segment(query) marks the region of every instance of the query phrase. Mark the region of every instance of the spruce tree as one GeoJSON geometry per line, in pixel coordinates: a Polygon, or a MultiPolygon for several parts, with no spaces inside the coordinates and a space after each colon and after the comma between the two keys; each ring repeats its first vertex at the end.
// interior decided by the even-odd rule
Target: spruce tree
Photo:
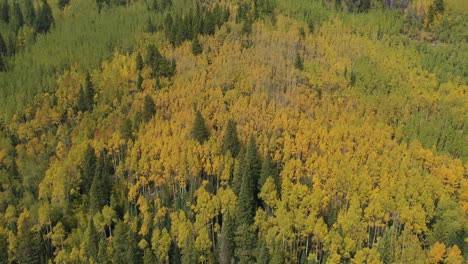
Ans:
{"type": "Polygon", "coordinates": [[[145,122],[147,122],[155,115],[156,111],[156,107],[154,101],[150,95],[146,95],[144,98],[144,104],[142,117],[145,122]]]}
{"type": "Polygon", "coordinates": [[[107,252],[107,245],[106,238],[102,236],[101,236],[99,241],[98,248],[98,252],[97,263],[104,264],[110,263],[110,259],[107,252]]]}
{"type": "Polygon", "coordinates": [[[141,55],[141,53],[138,53],[136,57],[136,67],[137,71],[141,71],[142,70],[144,65],[143,63],[143,59],[141,55]]]}
{"type": "Polygon", "coordinates": [[[17,244],[16,253],[17,259],[19,263],[26,263],[37,264],[41,263],[41,249],[40,238],[39,233],[33,230],[34,223],[30,217],[25,217],[21,224],[18,225],[18,240],[17,244]]]}
{"type": "Polygon", "coordinates": [[[42,4],[40,8],[39,9],[36,24],[36,29],[38,33],[45,33],[49,32],[54,22],[53,14],[50,6],[47,1],[48,0],[42,0],[42,4]]]}
{"type": "Polygon", "coordinates": [[[85,248],[87,257],[88,255],[89,261],[94,260],[94,261],[98,261],[98,254],[100,238],[98,233],[94,225],[92,217],[91,216],[88,222],[88,228],[87,226],[85,237],[86,235],[85,248]]]}
{"type": "Polygon", "coordinates": [[[57,4],[59,8],[63,10],[68,4],[69,4],[70,0],[58,0],[57,4]]]}
{"type": "Polygon", "coordinates": [[[304,69],[303,62],[303,61],[299,53],[297,52],[295,57],[294,66],[297,69],[302,71],[304,69]]]}
{"type": "Polygon", "coordinates": [[[188,237],[186,242],[184,247],[183,247],[181,251],[182,259],[182,264],[189,264],[196,263],[198,262],[198,258],[197,253],[195,248],[193,239],[190,237],[188,237]]]}
{"type": "Polygon", "coordinates": [[[195,37],[192,42],[192,51],[193,55],[198,56],[196,55],[200,55],[203,52],[203,48],[200,42],[197,37],[195,37]]]}
{"type": "Polygon", "coordinates": [[[85,194],[89,193],[95,174],[96,170],[96,157],[95,153],[94,148],[89,145],[88,146],[84,153],[84,157],[83,161],[81,165],[81,177],[82,175],[81,190],[84,195],[85,194]]]}
{"type": "Polygon", "coordinates": [[[7,70],[6,64],[4,56],[0,55],[0,72],[3,72],[7,70]]]}
{"type": "Polygon", "coordinates": [[[116,225],[112,242],[113,249],[112,262],[115,264],[123,264],[142,263],[142,256],[137,244],[136,236],[135,235],[128,224],[120,221],[116,225]]]}
{"type": "Polygon", "coordinates": [[[100,157],[96,165],[96,169],[92,184],[90,190],[90,210],[92,215],[101,210],[104,206],[109,204],[112,187],[112,184],[109,175],[109,173],[105,158],[103,153],[103,157],[100,157]]]}
{"type": "Polygon", "coordinates": [[[9,0],[3,0],[1,6],[1,18],[5,23],[9,23],[10,19],[10,7],[8,1],[9,0]]]}
{"type": "Polygon", "coordinates": [[[200,111],[197,111],[192,129],[192,134],[193,138],[199,142],[201,144],[203,144],[209,137],[209,131],[205,123],[205,121],[200,111]]]}
{"type": "Polygon", "coordinates": [[[15,1],[13,5],[12,14],[12,16],[10,22],[11,30],[16,33],[17,33],[20,28],[24,25],[24,19],[22,11],[18,2],[15,1]]]}
{"type": "Polygon", "coordinates": [[[0,233],[0,264],[7,264],[8,262],[8,242],[6,234],[0,233]]]}
{"type": "Polygon", "coordinates": [[[25,0],[25,18],[26,22],[29,26],[34,27],[36,22],[36,12],[32,0],[25,0]]]}
{"type": "Polygon", "coordinates": [[[235,254],[235,233],[236,229],[235,222],[229,211],[224,215],[222,229],[221,237],[219,245],[219,255],[220,263],[233,263],[235,254]]]}
{"type": "Polygon", "coordinates": [[[258,191],[260,191],[266,181],[268,177],[273,177],[274,180],[278,191],[279,191],[278,188],[280,185],[278,171],[276,164],[274,163],[269,154],[267,154],[263,160],[262,163],[260,176],[257,187],[258,191]]]}
{"type": "Polygon", "coordinates": [[[85,80],[85,89],[84,93],[85,99],[86,111],[92,111],[94,106],[94,97],[95,95],[94,86],[92,82],[91,77],[89,73],[86,73],[85,80]]]}
{"type": "Polygon", "coordinates": [[[237,196],[239,196],[242,180],[244,171],[245,161],[244,162],[245,154],[245,150],[241,149],[235,161],[233,176],[232,182],[231,187],[232,185],[232,189],[237,196]]]}
{"type": "Polygon", "coordinates": [[[233,120],[229,120],[227,126],[224,138],[223,145],[223,152],[226,153],[229,151],[232,155],[234,158],[238,155],[240,148],[240,144],[237,133],[236,124],[233,120]]]}
{"type": "Polygon", "coordinates": [[[121,133],[124,139],[129,140],[129,139],[133,139],[133,128],[131,120],[128,118],[126,118],[123,124],[121,129],[121,133]]]}
{"type": "Polygon", "coordinates": [[[142,84],[144,79],[143,78],[140,73],[137,78],[137,84],[136,86],[138,91],[142,91],[142,84]]]}
{"type": "Polygon", "coordinates": [[[266,242],[262,242],[260,246],[259,244],[257,255],[257,263],[260,264],[269,264],[270,262],[270,257],[268,249],[265,243],[266,242]]]}

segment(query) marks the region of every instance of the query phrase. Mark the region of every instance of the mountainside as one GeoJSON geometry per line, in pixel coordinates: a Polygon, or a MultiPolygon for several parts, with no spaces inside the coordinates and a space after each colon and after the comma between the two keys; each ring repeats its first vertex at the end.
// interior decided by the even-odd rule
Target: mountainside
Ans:
{"type": "Polygon", "coordinates": [[[416,263],[465,263],[468,257],[468,9],[467,0],[238,0],[234,1],[144,0],[0,0],[0,263],[416,263]]]}

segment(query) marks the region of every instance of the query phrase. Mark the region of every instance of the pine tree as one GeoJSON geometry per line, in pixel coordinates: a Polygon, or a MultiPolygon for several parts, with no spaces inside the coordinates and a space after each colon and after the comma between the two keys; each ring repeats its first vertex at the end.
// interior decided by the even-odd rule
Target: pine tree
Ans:
{"type": "Polygon", "coordinates": [[[12,16],[11,15],[10,25],[13,32],[17,33],[20,28],[24,25],[24,19],[23,14],[20,7],[19,3],[15,1],[13,5],[12,16]]]}
{"type": "Polygon", "coordinates": [[[133,129],[131,120],[128,118],[126,118],[123,124],[121,129],[121,133],[124,139],[129,140],[129,139],[133,139],[133,129]]]}
{"type": "Polygon", "coordinates": [[[294,63],[294,67],[297,69],[302,71],[304,69],[303,62],[303,61],[299,53],[297,51],[294,63]]]}
{"type": "Polygon", "coordinates": [[[16,52],[16,48],[14,37],[10,36],[8,41],[7,44],[7,50],[8,56],[14,56],[16,52]]]}
{"type": "Polygon", "coordinates": [[[96,157],[95,153],[94,148],[88,145],[88,146],[84,153],[84,157],[83,161],[81,165],[81,177],[82,175],[81,190],[84,195],[85,194],[89,193],[95,175],[96,169],[96,157]]]}
{"type": "Polygon", "coordinates": [[[96,165],[96,169],[92,184],[90,190],[90,210],[92,215],[101,210],[104,206],[109,204],[112,187],[112,184],[108,174],[109,174],[107,165],[105,159],[104,155],[100,158],[96,165]]]}
{"type": "Polygon", "coordinates": [[[271,176],[275,181],[275,182],[277,189],[278,193],[279,191],[279,187],[280,185],[278,171],[276,164],[274,163],[269,154],[267,154],[263,160],[261,168],[260,179],[259,179],[257,187],[258,191],[260,191],[267,179],[267,178],[271,176]]]}
{"type": "Polygon", "coordinates": [[[233,157],[235,157],[238,155],[240,148],[240,144],[237,133],[236,124],[233,120],[229,120],[227,126],[224,138],[223,145],[223,153],[227,153],[229,150],[233,157]]]}
{"type": "Polygon", "coordinates": [[[151,96],[150,95],[146,95],[144,98],[144,105],[142,117],[145,122],[147,122],[155,115],[156,111],[156,107],[154,102],[151,96]]]}
{"type": "Polygon", "coordinates": [[[92,111],[94,106],[94,97],[95,95],[94,86],[92,82],[91,77],[89,73],[86,73],[85,80],[85,89],[84,93],[85,99],[86,111],[92,111]]]}
{"type": "Polygon", "coordinates": [[[140,73],[137,78],[137,89],[138,91],[142,91],[142,84],[144,79],[143,78],[140,73]]]}
{"type": "Polygon", "coordinates": [[[123,222],[118,222],[115,228],[114,235],[112,240],[113,252],[112,258],[112,262],[116,264],[123,264],[142,263],[142,256],[137,244],[136,236],[132,231],[127,223],[123,222]]]}
{"type": "Polygon", "coordinates": [[[1,18],[5,23],[9,23],[10,21],[10,7],[8,1],[9,0],[3,0],[1,6],[1,18]]]}
{"type": "Polygon", "coordinates": [[[105,237],[101,236],[99,241],[98,250],[98,255],[97,259],[98,259],[97,263],[104,264],[110,263],[110,259],[107,252],[107,243],[105,237]]]}
{"type": "Polygon", "coordinates": [[[69,4],[70,0],[58,0],[57,4],[59,8],[63,10],[68,4],[69,4]]]}
{"type": "Polygon", "coordinates": [[[202,144],[209,138],[209,131],[205,123],[205,121],[200,111],[197,111],[192,129],[192,135],[195,140],[202,144]]]}
{"type": "Polygon", "coordinates": [[[3,72],[7,70],[6,64],[4,56],[0,55],[0,72],[3,72]]]}
{"type": "Polygon", "coordinates": [[[194,244],[193,239],[190,237],[189,237],[186,242],[184,247],[183,247],[181,251],[182,259],[182,264],[189,264],[196,263],[198,262],[198,258],[196,250],[194,244]]]}
{"type": "Polygon", "coordinates": [[[93,222],[92,217],[90,217],[86,231],[86,239],[85,246],[86,254],[88,257],[91,263],[91,259],[95,261],[99,260],[98,259],[99,244],[100,240],[99,234],[96,229],[93,222]]]}
{"type": "Polygon", "coordinates": [[[257,263],[260,264],[269,264],[270,262],[270,257],[268,249],[265,243],[266,242],[262,242],[258,249],[257,256],[257,263]]]}
{"type": "Polygon", "coordinates": [[[255,230],[252,225],[246,224],[239,224],[236,231],[235,242],[236,247],[235,250],[235,255],[239,261],[239,263],[244,263],[248,264],[252,263],[256,263],[255,253],[256,243],[257,245],[255,230]]]}
{"type": "Polygon", "coordinates": [[[143,59],[141,55],[142,54],[138,52],[137,56],[136,57],[136,67],[137,71],[141,71],[142,70],[144,65],[143,63],[143,59]]]}
{"type": "Polygon", "coordinates": [[[200,55],[203,52],[203,48],[200,42],[197,37],[195,37],[192,42],[192,51],[193,55],[198,56],[196,55],[200,55]]]}
{"type": "Polygon", "coordinates": [[[156,32],[157,29],[151,18],[148,18],[148,19],[146,23],[144,31],[147,33],[152,33],[156,32]]]}
{"type": "Polygon", "coordinates": [[[37,21],[36,22],[36,29],[38,33],[45,33],[49,32],[54,22],[53,14],[50,6],[47,1],[48,0],[42,0],[42,4],[38,11],[37,21]]]}
{"type": "Polygon", "coordinates": [[[235,222],[228,209],[228,211],[224,216],[222,230],[219,246],[219,255],[220,263],[224,263],[226,264],[233,263],[235,254],[235,230],[236,232],[235,222]]]}
{"type": "Polygon", "coordinates": [[[36,13],[32,0],[26,0],[25,3],[25,18],[26,22],[29,26],[34,27],[36,22],[36,13]]]}
{"type": "Polygon", "coordinates": [[[158,263],[155,255],[151,249],[147,248],[144,253],[143,262],[143,264],[151,264],[158,263]]]}
{"type": "Polygon", "coordinates": [[[8,242],[6,234],[0,233],[0,264],[7,264],[8,262],[8,242]]]}
{"type": "Polygon", "coordinates": [[[33,229],[34,224],[31,215],[27,210],[20,215],[18,222],[18,240],[17,244],[16,253],[17,259],[19,263],[26,263],[37,264],[41,263],[41,249],[40,238],[39,233],[35,232],[33,229]]]}
{"type": "Polygon", "coordinates": [[[232,189],[237,196],[239,196],[241,186],[243,177],[245,162],[244,157],[245,159],[245,150],[241,149],[235,161],[233,176],[232,183],[232,189]]]}

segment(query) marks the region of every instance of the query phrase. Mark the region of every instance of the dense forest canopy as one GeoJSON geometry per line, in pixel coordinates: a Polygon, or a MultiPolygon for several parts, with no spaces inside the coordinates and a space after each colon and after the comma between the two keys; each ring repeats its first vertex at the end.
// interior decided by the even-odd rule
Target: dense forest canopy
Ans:
{"type": "Polygon", "coordinates": [[[0,263],[357,263],[464,263],[468,258],[468,142],[468,0],[220,0],[0,0],[0,263]]]}

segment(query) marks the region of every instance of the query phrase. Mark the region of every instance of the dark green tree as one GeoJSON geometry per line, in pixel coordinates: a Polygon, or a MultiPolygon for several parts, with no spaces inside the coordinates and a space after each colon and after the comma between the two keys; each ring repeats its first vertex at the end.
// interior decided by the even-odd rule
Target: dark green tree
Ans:
{"type": "Polygon", "coordinates": [[[256,233],[253,225],[247,224],[239,224],[236,231],[235,242],[236,246],[235,251],[235,255],[238,260],[238,263],[244,263],[248,264],[252,263],[256,263],[255,250],[257,245],[256,238],[256,233]]]}
{"type": "Polygon", "coordinates": [[[95,93],[94,86],[92,82],[91,77],[89,73],[86,73],[85,80],[85,89],[84,93],[85,97],[86,111],[92,111],[94,106],[94,99],[95,93]]]}
{"type": "Polygon", "coordinates": [[[260,264],[269,264],[270,262],[270,257],[268,249],[264,241],[259,246],[257,252],[257,263],[260,264]]]}
{"type": "Polygon", "coordinates": [[[96,229],[93,222],[92,218],[91,216],[88,222],[88,228],[87,226],[85,237],[86,235],[86,241],[85,245],[86,251],[86,255],[90,258],[91,258],[95,261],[99,260],[98,259],[98,255],[100,238],[99,234],[96,229]]]}
{"type": "Polygon", "coordinates": [[[13,36],[10,36],[7,43],[7,52],[8,56],[12,56],[15,55],[16,51],[16,49],[15,40],[13,36]]]}
{"type": "Polygon", "coordinates": [[[198,258],[196,250],[194,244],[193,238],[189,237],[186,242],[185,245],[186,243],[185,247],[183,247],[181,251],[182,259],[182,264],[189,264],[196,263],[198,262],[198,258]]]}
{"type": "Polygon", "coordinates": [[[157,29],[155,24],[154,23],[151,18],[148,18],[148,19],[145,25],[144,31],[147,33],[155,33],[157,29]]]}
{"type": "Polygon", "coordinates": [[[116,264],[124,264],[143,263],[142,255],[137,245],[137,240],[136,236],[132,231],[130,227],[127,223],[121,221],[116,224],[114,234],[112,241],[113,251],[112,262],[116,264]]]}
{"type": "Polygon", "coordinates": [[[54,19],[51,7],[50,6],[47,1],[48,0],[42,0],[42,4],[38,11],[38,13],[36,23],[36,29],[38,33],[45,33],[49,32],[51,28],[54,23],[54,19]]]}
{"type": "Polygon", "coordinates": [[[144,65],[142,55],[141,57],[141,53],[138,52],[137,56],[136,57],[136,67],[137,71],[141,71],[142,70],[144,65]]]}
{"type": "Polygon", "coordinates": [[[297,52],[295,58],[294,63],[294,67],[297,69],[302,71],[304,69],[303,60],[300,55],[299,52],[297,52]]]}
{"type": "Polygon", "coordinates": [[[192,135],[195,140],[202,144],[209,138],[210,134],[208,128],[205,123],[205,121],[200,111],[197,111],[196,114],[193,126],[192,127],[192,135]]]}
{"type": "Polygon", "coordinates": [[[103,236],[101,236],[99,241],[98,248],[98,259],[97,263],[107,264],[110,263],[110,259],[107,252],[107,242],[105,237],[103,236]]]}
{"type": "Polygon", "coordinates": [[[3,0],[1,6],[1,18],[5,23],[9,23],[10,19],[10,7],[8,1],[9,0],[3,0]]]}
{"type": "Polygon", "coordinates": [[[192,42],[192,53],[196,56],[202,53],[203,52],[203,48],[198,38],[196,37],[195,37],[192,42]]]}
{"type": "Polygon", "coordinates": [[[224,138],[223,145],[223,152],[226,153],[229,151],[232,155],[234,158],[238,155],[240,148],[240,144],[239,139],[237,133],[236,124],[233,120],[229,120],[227,126],[224,138]]]}
{"type": "Polygon", "coordinates": [[[57,4],[59,8],[63,10],[68,4],[69,4],[70,0],[58,0],[57,4]]]}
{"type": "Polygon", "coordinates": [[[235,233],[236,229],[235,222],[229,211],[228,210],[223,219],[222,231],[219,243],[219,257],[220,263],[224,263],[226,264],[234,262],[235,250],[235,233]]]}
{"type": "Polygon", "coordinates": [[[96,157],[95,153],[94,148],[89,145],[88,146],[84,153],[84,157],[83,161],[81,165],[81,179],[82,177],[81,186],[81,190],[83,194],[85,194],[89,193],[95,174],[96,170],[96,157]]]}
{"type": "Polygon", "coordinates": [[[245,151],[242,147],[235,161],[232,183],[231,185],[233,190],[238,197],[239,195],[243,177],[245,162],[245,151]]]}
{"type": "Polygon", "coordinates": [[[10,21],[11,30],[16,33],[24,24],[24,17],[20,6],[18,2],[15,1],[13,5],[12,14],[10,21]]]}
{"type": "Polygon", "coordinates": [[[34,27],[36,24],[36,12],[32,0],[25,0],[25,18],[26,22],[29,26],[34,27]]]}
{"type": "Polygon", "coordinates": [[[7,236],[2,233],[0,233],[0,264],[7,264],[8,262],[8,245],[7,236]]]}
{"type": "Polygon", "coordinates": [[[151,264],[158,263],[155,255],[151,249],[149,248],[147,248],[144,253],[143,262],[143,264],[151,264]]]}
{"type": "Polygon", "coordinates": [[[150,95],[146,95],[144,98],[144,105],[143,110],[142,117],[145,122],[147,122],[155,115],[156,111],[156,106],[154,102],[154,101],[150,95]]]}
{"type": "Polygon", "coordinates": [[[129,139],[133,139],[133,128],[131,120],[128,118],[126,118],[123,124],[121,129],[121,133],[124,139],[128,140],[129,139]]]}
{"type": "Polygon", "coordinates": [[[138,91],[142,91],[142,84],[144,79],[143,78],[140,73],[137,78],[137,89],[138,91]]]}
{"type": "Polygon", "coordinates": [[[279,187],[280,185],[278,171],[276,164],[273,161],[270,155],[267,152],[267,154],[263,160],[262,163],[261,169],[260,176],[257,187],[258,191],[260,191],[269,176],[274,178],[277,189],[277,191],[279,191],[279,187]]]}
{"type": "Polygon", "coordinates": [[[0,55],[0,72],[3,72],[7,70],[6,64],[4,56],[0,55]]]}
{"type": "Polygon", "coordinates": [[[91,215],[93,215],[97,212],[101,210],[104,206],[109,204],[112,187],[112,183],[109,175],[109,171],[107,166],[107,162],[105,159],[104,154],[101,155],[103,156],[99,158],[96,165],[96,169],[92,184],[90,190],[90,207],[91,215]]]}
{"type": "Polygon", "coordinates": [[[19,263],[26,263],[37,264],[41,263],[41,245],[39,233],[33,230],[33,222],[31,218],[27,218],[19,228],[18,232],[21,236],[18,239],[16,253],[17,259],[19,263]]]}

